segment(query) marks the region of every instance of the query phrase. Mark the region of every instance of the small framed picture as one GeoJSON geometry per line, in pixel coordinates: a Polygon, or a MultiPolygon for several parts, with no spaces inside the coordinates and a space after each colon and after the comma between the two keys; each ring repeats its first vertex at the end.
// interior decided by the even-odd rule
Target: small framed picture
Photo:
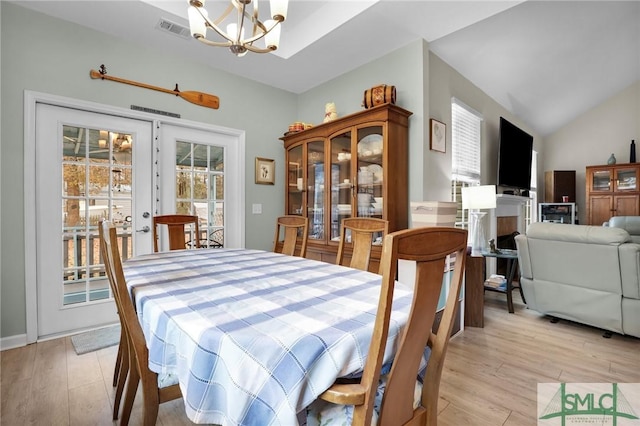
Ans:
{"type": "Polygon", "coordinates": [[[271,159],[256,157],[255,166],[255,184],[261,184],[274,185],[275,181],[275,160],[271,159]]]}
{"type": "Polygon", "coordinates": [[[430,149],[436,151],[444,153],[446,152],[446,125],[439,121],[434,119],[430,119],[430,149]]]}

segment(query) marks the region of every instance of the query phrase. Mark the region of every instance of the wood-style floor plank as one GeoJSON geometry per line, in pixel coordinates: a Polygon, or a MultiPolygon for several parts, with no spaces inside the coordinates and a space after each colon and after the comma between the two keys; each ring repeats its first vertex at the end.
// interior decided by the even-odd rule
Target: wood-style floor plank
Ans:
{"type": "MultiPolygon", "coordinates": [[[[485,294],[485,328],[468,328],[451,340],[443,371],[438,408],[439,426],[532,426],[536,424],[538,382],[597,382],[640,383],[640,339],[617,335],[608,340],[602,337],[604,331],[566,321],[551,323],[548,318],[526,308],[514,291],[515,314],[508,314],[504,295],[493,293],[485,294]]],[[[114,394],[112,383],[117,346],[77,356],[68,337],[1,352],[0,376],[1,392],[0,424],[115,425],[111,420],[114,394]]],[[[161,404],[157,424],[163,426],[191,425],[185,413],[182,399],[161,404]]],[[[130,425],[142,425],[141,389],[135,400],[130,425]]]]}

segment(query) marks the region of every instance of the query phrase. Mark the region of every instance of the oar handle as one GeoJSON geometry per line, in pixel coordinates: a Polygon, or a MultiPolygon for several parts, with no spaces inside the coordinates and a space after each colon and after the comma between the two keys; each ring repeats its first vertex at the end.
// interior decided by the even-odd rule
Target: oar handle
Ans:
{"type": "Polygon", "coordinates": [[[116,77],[110,76],[106,74],[102,74],[98,71],[91,69],[90,74],[91,78],[96,79],[105,79],[118,82],[135,86],[148,89],[154,90],[179,96],[179,92],[176,92],[172,90],[143,83],[125,79],[116,77]]]}

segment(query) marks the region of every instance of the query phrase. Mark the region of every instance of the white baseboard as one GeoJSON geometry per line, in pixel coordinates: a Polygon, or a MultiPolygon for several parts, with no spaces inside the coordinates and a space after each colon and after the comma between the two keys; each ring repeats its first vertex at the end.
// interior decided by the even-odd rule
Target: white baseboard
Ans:
{"type": "Polygon", "coordinates": [[[0,351],[2,351],[19,347],[27,346],[27,334],[22,334],[18,335],[6,337],[0,339],[0,351]]]}

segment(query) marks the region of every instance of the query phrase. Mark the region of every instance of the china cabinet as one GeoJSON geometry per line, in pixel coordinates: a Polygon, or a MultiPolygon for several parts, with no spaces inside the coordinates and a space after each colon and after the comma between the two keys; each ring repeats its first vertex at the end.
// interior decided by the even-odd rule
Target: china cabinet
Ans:
{"type": "Polygon", "coordinates": [[[640,214],[640,189],[638,185],[638,176],[640,172],[640,164],[632,163],[612,165],[592,166],[586,167],[586,192],[588,224],[599,226],[614,216],[636,216],[640,214]]]}
{"type": "MultiPolygon", "coordinates": [[[[350,217],[374,217],[389,220],[389,232],[408,228],[408,119],[411,112],[392,104],[384,104],[297,132],[287,134],[283,137],[287,174],[285,193],[285,213],[291,215],[303,215],[309,218],[307,257],[330,262],[335,262],[340,234],[341,220],[350,217]]],[[[375,246],[372,255],[371,270],[377,270],[380,249],[375,246]]],[[[375,243],[381,246],[381,238],[375,243]]]]}

